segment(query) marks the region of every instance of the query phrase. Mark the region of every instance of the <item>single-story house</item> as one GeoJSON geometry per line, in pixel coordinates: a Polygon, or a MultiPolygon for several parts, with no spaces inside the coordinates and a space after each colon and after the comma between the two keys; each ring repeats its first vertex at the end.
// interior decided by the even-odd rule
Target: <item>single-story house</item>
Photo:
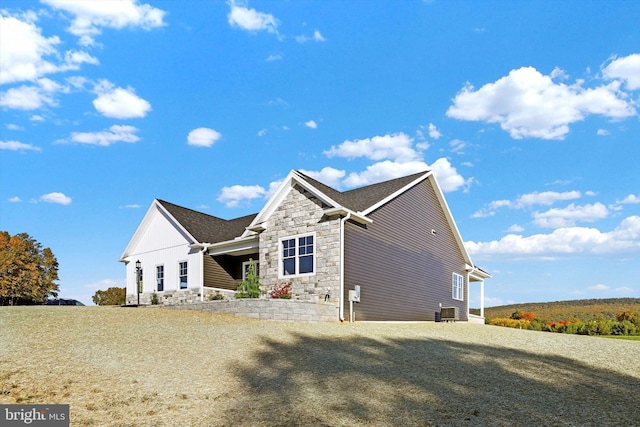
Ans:
{"type": "Polygon", "coordinates": [[[265,297],[276,286],[291,283],[291,301],[334,306],[335,321],[350,317],[350,291],[360,288],[360,301],[354,304],[357,321],[413,321],[436,320],[441,307],[455,307],[461,321],[483,321],[484,280],[492,276],[473,264],[442,192],[431,170],[347,191],[338,191],[297,170],[290,172],[264,206],[257,214],[226,220],[160,200],[154,200],[120,258],[126,266],[127,304],[150,304],[152,296],[164,304],[185,304],[202,301],[217,293],[233,300],[233,293],[246,274],[250,263],[254,263],[265,297]],[[469,314],[469,286],[479,286],[481,316],[469,314]]]}

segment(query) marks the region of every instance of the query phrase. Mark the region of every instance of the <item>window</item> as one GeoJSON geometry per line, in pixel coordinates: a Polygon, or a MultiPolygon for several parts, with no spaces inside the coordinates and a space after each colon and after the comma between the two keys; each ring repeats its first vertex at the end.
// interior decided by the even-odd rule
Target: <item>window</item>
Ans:
{"type": "Polygon", "coordinates": [[[187,263],[186,261],[184,262],[180,262],[179,265],[179,277],[180,289],[186,289],[187,287],[187,282],[188,272],[187,263]]]}
{"type": "Polygon", "coordinates": [[[157,291],[161,293],[164,289],[164,267],[165,266],[161,265],[156,267],[156,273],[157,291]]]}
{"type": "Polygon", "coordinates": [[[259,277],[259,271],[260,271],[259,267],[259,263],[256,261],[247,261],[242,263],[242,280],[246,280],[248,275],[250,265],[253,264],[254,268],[254,274],[259,277]]]}
{"type": "Polygon", "coordinates": [[[463,276],[456,273],[453,273],[453,277],[452,296],[453,299],[462,301],[463,300],[464,278],[463,276]]]}
{"type": "Polygon", "coordinates": [[[315,270],[315,233],[293,237],[289,237],[281,240],[281,276],[307,275],[314,274],[315,270]]]}

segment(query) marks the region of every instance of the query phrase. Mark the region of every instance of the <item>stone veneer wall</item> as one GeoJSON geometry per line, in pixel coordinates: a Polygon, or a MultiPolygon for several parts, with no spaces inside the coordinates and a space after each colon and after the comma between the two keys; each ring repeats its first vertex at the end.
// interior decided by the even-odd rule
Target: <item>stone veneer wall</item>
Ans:
{"type": "Polygon", "coordinates": [[[279,206],[270,216],[265,230],[260,235],[260,251],[259,255],[260,269],[260,280],[263,287],[268,290],[272,289],[275,285],[289,282],[292,286],[292,299],[314,303],[325,303],[325,294],[330,294],[328,302],[339,305],[340,279],[340,217],[328,218],[324,216],[322,207],[317,199],[297,185],[292,189],[279,206]],[[279,239],[312,232],[316,232],[315,247],[316,275],[287,278],[279,278],[279,239]]]}
{"type": "MultiPolygon", "coordinates": [[[[192,289],[173,290],[165,291],[157,293],[158,301],[158,305],[175,305],[188,304],[200,302],[200,288],[190,288],[192,289]]],[[[153,293],[146,292],[140,294],[140,305],[151,305],[151,303],[153,293]]],[[[126,305],[133,305],[137,304],[137,294],[128,294],[126,297],[126,305]]],[[[208,288],[204,288],[204,298],[206,301],[209,294],[216,294],[215,290],[208,288]]]]}
{"type": "Polygon", "coordinates": [[[217,313],[230,314],[238,316],[266,320],[292,321],[303,322],[338,322],[338,308],[335,304],[315,303],[295,300],[277,299],[234,299],[232,300],[208,301],[188,304],[165,306],[167,308],[185,310],[196,310],[217,313]]]}

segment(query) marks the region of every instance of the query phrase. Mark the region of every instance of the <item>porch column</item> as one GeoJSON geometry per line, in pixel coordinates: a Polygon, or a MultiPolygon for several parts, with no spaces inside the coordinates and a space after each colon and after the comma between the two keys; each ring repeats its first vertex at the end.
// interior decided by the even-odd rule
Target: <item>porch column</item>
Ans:
{"type": "Polygon", "coordinates": [[[480,316],[484,318],[484,280],[481,280],[480,283],[480,316]]]}

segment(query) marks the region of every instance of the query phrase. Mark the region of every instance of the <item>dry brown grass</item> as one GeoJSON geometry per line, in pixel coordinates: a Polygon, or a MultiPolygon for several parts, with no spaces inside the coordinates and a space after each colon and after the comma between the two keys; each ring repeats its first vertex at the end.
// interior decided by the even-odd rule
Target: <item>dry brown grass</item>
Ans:
{"type": "Polygon", "coordinates": [[[639,425],[637,406],[640,377],[639,343],[462,324],[302,324],[256,321],[229,316],[153,308],[63,307],[0,308],[0,403],[70,403],[72,425],[155,426],[285,425],[316,426],[387,425],[494,425],[639,425]]]}

